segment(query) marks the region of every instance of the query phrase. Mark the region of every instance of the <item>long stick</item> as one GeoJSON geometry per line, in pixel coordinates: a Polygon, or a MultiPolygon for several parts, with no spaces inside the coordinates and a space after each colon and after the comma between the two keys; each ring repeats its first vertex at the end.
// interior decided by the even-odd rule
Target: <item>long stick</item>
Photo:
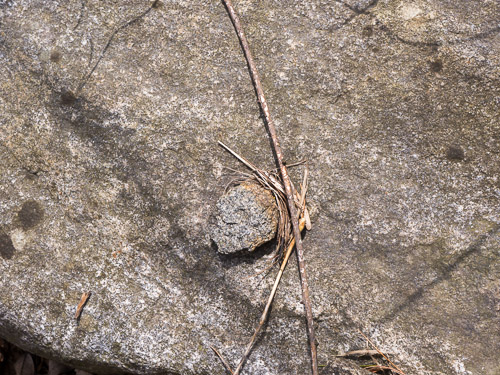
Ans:
{"type": "Polygon", "coordinates": [[[313,322],[312,307],[309,294],[309,290],[305,265],[304,253],[292,188],[287,169],[283,161],[283,156],[274,124],[270,116],[270,112],[263,91],[258,72],[239,18],[230,0],[223,0],[241,43],[251,74],[261,108],[264,114],[268,129],[271,136],[273,148],[277,159],[285,189],[292,223],[294,236],[296,241],[297,256],[302,290],[302,296],[306,314],[307,330],[311,354],[312,370],[313,375],[318,375],[317,352],[313,322]]]}

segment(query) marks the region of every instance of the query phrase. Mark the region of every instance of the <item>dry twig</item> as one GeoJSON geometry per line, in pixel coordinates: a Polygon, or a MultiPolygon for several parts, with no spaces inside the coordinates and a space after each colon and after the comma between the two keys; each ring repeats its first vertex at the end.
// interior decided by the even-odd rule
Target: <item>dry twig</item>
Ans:
{"type": "MultiPolygon", "coordinates": [[[[243,49],[250,71],[260,105],[265,117],[266,124],[271,137],[273,147],[279,167],[287,198],[289,211],[293,229],[293,233],[296,241],[297,256],[302,290],[302,296],[306,314],[307,328],[308,336],[310,347],[313,375],[318,375],[317,353],[315,336],[313,322],[312,307],[309,294],[309,289],[305,265],[304,254],[298,219],[297,210],[295,204],[295,194],[285,165],[283,161],[283,156],[274,124],[271,118],[269,108],[266,101],[258,72],[239,18],[230,0],[223,0],[237,33],[243,49]]],[[[238,375],[238,368],[234,374],[238,375]]]]}
{"type": "Polygon", "coordinates": [[[85,305],[89,298],[91,294],[90,290],[89,292],[84,292],[81,297],[80,301],[77,307],[74,318],[77,320],[79,319],[85,305]]]}

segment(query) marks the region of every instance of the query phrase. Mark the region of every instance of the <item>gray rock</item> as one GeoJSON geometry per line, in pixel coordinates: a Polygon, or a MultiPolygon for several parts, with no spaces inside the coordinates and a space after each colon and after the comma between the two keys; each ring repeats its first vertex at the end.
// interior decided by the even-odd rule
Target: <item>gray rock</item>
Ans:
{"type": "Polygon", "coordinates": [[[275,238],[278,218],[278,212],[274,196],[271,192],[265,189],[257,183],[246,182],[229,189],[218,201],[216,207],[215,222],[210,229],[211,237],[217,246],[217,250],[223,254],[230,254],[243,250],[254,251],[255,248],[275,238]]]}
{"type": "MultiPolygon", "coordinates": [[[[220,139],[264,170],[275,166],[241,49],[225,9],[219,1],[163,0],[154,8],[142,1],[24,1],[0,1],[0,335],[25,349],[94,373],[220,374],[224,370],[209,346],[216,346],[234,366],[254,329],[273,279],[246,278],[269,266],[270,257],[221,257],[211,246],[208,223],[227,182],[222,166],[240,168],[237,161],[216,145],[220,139]],[[78,323],[72,318],[83,291],[93,292],[78,323]]],[[[499,2],[491,1],[380,0],[376,1],[239,1],[235,3],[246,29],[287,161],[309,160],[309,199],[319,210],[304,244],[319,345],[319,363],[337,371],[335,354],[365,347],[359,328],[409,374],[499,374],[500,347],[500,142],[499,133],[500,75],[499,2]]],[[[310,368],[297,270],[291,262],[283,277],[266,330],[245,368],[245,374],[303,374],[310,368]]],[[[290,171],[297,184],[301,169],[290,171]]]]}

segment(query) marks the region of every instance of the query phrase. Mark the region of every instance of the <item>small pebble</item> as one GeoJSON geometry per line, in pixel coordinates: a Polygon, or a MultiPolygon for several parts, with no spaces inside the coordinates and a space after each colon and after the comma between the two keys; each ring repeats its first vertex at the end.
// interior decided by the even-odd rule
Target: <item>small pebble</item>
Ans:
{"type": "Polygon", "coordinates": [[[218,251],[223,254],[230,254],[244,250],[252,251],[259,246],[269,241],[275,237],[278,219],[278,213],[273,194],[255,182],[245,182],[228,190],[218,201],[216,206],[217,210],[215,214],[215,223],[211,226],[210,231],[211,237],[217,246],[218,251]]]}

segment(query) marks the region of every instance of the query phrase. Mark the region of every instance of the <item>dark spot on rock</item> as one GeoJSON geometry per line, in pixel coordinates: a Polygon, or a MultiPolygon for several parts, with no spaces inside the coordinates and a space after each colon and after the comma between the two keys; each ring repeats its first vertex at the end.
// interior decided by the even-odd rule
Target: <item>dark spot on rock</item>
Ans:
{"type": "Polygon", "coordinates": [[[121,344],[118,342],[113,342],[112,345],[112,352],[116,353],[120,353],[121,349],[122,351],[121,344]]]}
{"type": "Polygon", "coordinates": [[[11,259],[15,251],[15,248],[10,237],[5,233],[1,230],[0,231],[0,256],[5,259],[11,259]]]}
{"type": "Polygon", "coordinates": [[[31,200],[24,203],[21,209],[18,213],[17,218],[20,223],[22,228],[25,230],[33,228],[35,226],[43,219],[44,213],[43,209],[40,204],[35,201],[31,200]]]}
{"type": "Polygon", "coordinates": [[[430,62],[430,67],[431,71],[436,72],[436,73],[439,72],[443,69],[443,64],[441,60],[437,59],[437,60],[430,62]]]}
{"type": "Polygon", "coordinates": [[[157,0],[155,0],[152,5],[152,8],[159,8],[164,4],[161,1],[157,0]]]}
{"type": "Polygon", "coordinates": [[[460,161],[464,160],[465,156],[464,150],[459,146],[457,145],[450,145],[447,150],[446,153],[446,157],[450,160],[456,161],[460,161]]]}
{"type": "Polygon", "coordinates": [[[76,97],[72,92],[68,90],[69,91],[63,91],[61,94],[61,104],[66,105],[72,105],[76,102],[77,98],[76,97]]]}
{"type": "Polygon", "coordinates": [[[371,37],[373,34],[373,28],[371,26],[367,26],[365,27],[364,27],[362,31],[362,35],[365,37],[371,37]]]}
{"type": "Polygon", "coordinates": [[[53,50],[50,55],[50,60],[53,62],[58,63],[61,59],[61,53],[59,51],[55,50],[53,50]]]}

